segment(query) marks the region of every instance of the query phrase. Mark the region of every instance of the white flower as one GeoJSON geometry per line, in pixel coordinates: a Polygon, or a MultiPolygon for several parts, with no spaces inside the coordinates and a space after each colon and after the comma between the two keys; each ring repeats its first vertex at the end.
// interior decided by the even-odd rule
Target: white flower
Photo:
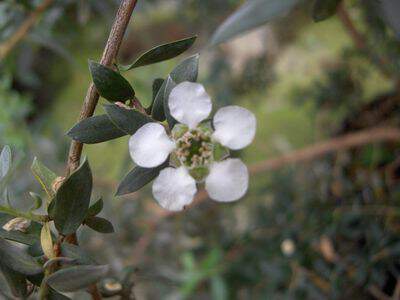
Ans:
{"type": "Polygon", "coordinates": [[[129,149],[132,159],[138,166],[146,168],[153,168],[163,164],[170,156],[170,162],[173,166],[162,170],[153,185],[153,195],[162,207],[174,211],[179,211],[191,203],[197,191],[196,182],[205,182],[205,187],[211,199],[222,202],[229,202],[237,200],[244,196],[248,187],[249,176],[247,168],[240,159],[229,159],[220,160],[226,157],[222,155],[226,149],[239,150],[249,145],[254,138],[256,129],[256,118],[250,111],[238,106],[229,106],[219,109],[216,113],[213,120],[213,129],[202,121],[207,119],[212,109],[211,99],[201,84],[189,82],[182,82],[172,89],[168,101],[169,112],[179,123],[175,125],[169,137],[166,132],[164,126],[158,123],[148,123],[141,127],[129,140],[129,149]]]}

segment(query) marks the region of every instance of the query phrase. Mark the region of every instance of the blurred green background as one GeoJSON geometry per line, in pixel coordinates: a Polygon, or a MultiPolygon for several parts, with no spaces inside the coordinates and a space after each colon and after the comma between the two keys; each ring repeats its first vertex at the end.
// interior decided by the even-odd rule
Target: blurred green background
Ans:
{"type": "MultiPolygon", "coordinates": [[[[100,235],[86,228],[80,231],[81,242],[99,261],[109,262],[116,274],[125,266],[135,267],[135,294],[138,299],[384,299],[400,298],[400,185],[400,158],[399,143],[373,143],[351,150],[335,152],[306,163],[288,164],[278,169],[252,174],[248,196],[233,204],[222,204],[206,200],[182,213],[166,216],[152,198],[149,187],[125,197],[113,197],[118,183],[131,166],[126,138],[84,147],[93,170],[97,195],[103,195],[106,214],[117,230],[113,235],[100,235]]],[[[195,34],[199,37],[191,53],[201,52],[199,82],[203,83],[214,100],[214,108],[233,103],[246,107],[256,114],[258,121],[257,135],[252,145],[238,154],[252,169],[267,160],[341,135],[382,125],[398,127],[400,118],[400,43],[385,22],[374,0],[347,1],[344,10],[354,28],[344,21],[343,16],[335,16],[324,22],[314,23],[310,16],[312,1],[303,1],[288,15],[217,47],[208,47],[209,38],[221,22],[244,1],[234,0],[198,1],[191,0],[139,1],[119,55],[119,62],[132,62],[138,54],[156,45],[195,34]],[[364,47],[360,47],[351,32],[353,28],[363,37],[364,47]]],[[[59,174],[63,175],[70,139],[64,134],[76,121],[90,80],[87,59],[99,60],[119,1],[59,0],[47,10],[39,23],[6,58],[0,67],[0,146],[8,144],[13,148],[17,164],[12,181],[11,198],[15,205],[23,207],[29,204],[27,190],[41,192],[28,169],[35,155],[59,174]]],[[[125,73],[144,105],[150,104],[152,79],[167,75],[189,52],[175,59],[125,73]]],[[[8,39],[26,16],[40,1],[7,1],[0,1],[0,42],[8,39]]],[[[96,112],[101,113],[105,100],[101,99],[96,112]]],[[[83,295],[76,295],[76,299],[85,299],[83,295]]]]}

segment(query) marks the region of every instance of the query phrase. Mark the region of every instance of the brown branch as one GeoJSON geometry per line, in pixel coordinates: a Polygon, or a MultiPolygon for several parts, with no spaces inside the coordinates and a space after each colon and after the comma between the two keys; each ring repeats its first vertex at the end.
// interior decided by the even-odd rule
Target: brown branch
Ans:
{"type": "MultiPolygon", "coordinates": [[[[278,157],[266,160],[262,162],[256,163],[249,167],[250,175],[255,175],[269,171],[276,170],[289,165],[308,162],[320,158],[325,155],[337,152],[351,149],[374,143],[385,142],[400,142],[400,129],[391,127],[381,127],[379,128],[367,129],[335,138],[306,147],[278,157]]],[[[148,228],[147,232],[140,238],[140,242],[136,244],[132,252],[135,254],[132,258],[133,263],[140,261],[144,257],[148,246],[150,245],[155,233],[162,221],[168,218],[180,214],[161,209],[151,201],[148,207],[153,212],[153,216],[152,220],[147,222],[148,228]]],[[[209,198],[205,190],[201,190],[197,195],[191,207],[195,206],[209,198]]]]}
{"type": "Polygon", "coordinates": [[[53,0],[44,0],[40,5],[36,7],[34,11],[32,11],[28,17],[11,37],[0,45],[0,61],[2,61],[11,51],[26,35],[35,24],[42,14],[53,2],[53,0]]]}
{"type": "MultiPolygon", "coordinates": [[[[122,0],[113,25],[101,59],[100,63],[106,66],[111,66],[117,55],[125,32],[133,11],[138,0],[122,0]]],[[[85,119],[93,115],[99,98],[99,95],[95,88],[93,83],[91,83],[88,89],[81,111],[78,121],[85,119]]],[[[67,174],[76,169],[79,165],[83,147],[82,143],[73,140],[71,143],[70,149],[68,157],[67,174]]]]}

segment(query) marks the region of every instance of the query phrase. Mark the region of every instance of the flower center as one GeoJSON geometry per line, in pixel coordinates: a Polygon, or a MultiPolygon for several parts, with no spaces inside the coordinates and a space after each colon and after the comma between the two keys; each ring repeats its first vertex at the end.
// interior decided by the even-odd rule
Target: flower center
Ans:
{"type": "Polygon", "coordinates": [[[190,169],[208,165],[212,162],[213,156],[213,145],[211,139],[211,137],[209,133],[197,128],[198,129],[193,129],[186,132],[176,141],[177,147],[176,153],[177,157],[181,163],[183,165],[190,169]]]}

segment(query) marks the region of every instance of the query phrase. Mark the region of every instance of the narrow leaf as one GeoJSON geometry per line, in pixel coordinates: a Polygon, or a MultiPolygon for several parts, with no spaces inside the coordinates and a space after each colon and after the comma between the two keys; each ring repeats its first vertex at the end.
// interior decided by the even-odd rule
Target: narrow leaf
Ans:
{"type": "Polygon", "coordinates": [[[150,116],[154,103],[154,102],[158,92],[162,86],[164,79],[160,78],[156,78],[153,82],[152,87],[152,99],[151,103],[147,109],[146,107],[146,111],[150,116]]]}
{"type": "Polygon", "coordinates": [[[101,212],[103,208],[104,204],[102,198],[101,198],[97,201],[91,206],[90,207],[87,213],[87,217],[90,217],[95,216],[101,212]]]}
{"type": "Polygon", "coordinates": [[[7,231],[3,229],[0,229],[0,237],[8,240],[17,242],[28,245],[33,245],[39,240],[37,235],[25,233],[18,231],[7,231]]]}
{"type": "Polygon", "coordinates": [[[52,213],[57,230],[65,235],[74,233],[83,221],[85,217],[89,206],[92,187],[92,175],[88,161],[86,159],[79,168],[73,173],[70,176],[61,186],[58,190],[54,200],[55,201],[52,213]]]}
{"type": "Polygon", "coordinates": [[[213,46],[227,41],[245,32],[258,27],[272,20],[272,19],[283,15],[292,9],[299,1],[297,0],[249,0],[242,5],[238,10],[228,17],[228,19],[223,22],[212,36],[210,44],[213,46]]]}
{"type": "Polygon", "coordinates": [[[86,265],[92,265],[96,264],[96,263],[86,251],[80,247],[79,246],[67,243],[62,243],[61,246],[62,255],[66,257],[71,258],[76,260],[76,263],[86,265]]]}
{"type": "Polygon", "coordinates": [[[32,164],[31,169],[31,170],[35,177],[41,185],[44,190],[51,200],[54,196],[54,192],[52,186],[53,183],[57,177],[58,176],[54,173],[44,165],[35,157],[32,164]]]}
{"type": "Polygon", "coordinates": [[[1,263],[0,264],[0,269],[4,276],[13,295],[16,297],[25,299],[27,295],[27,285],[26,278],[25,276],[21,274],[16,272],[5,265],[1,263]]]}
{"type": "Polygon", "coordinates": [[[115,102],[119,101],[123,102],[134,97],[135,93],[128,81],[117,72],[107,67],[93,61],[89,61],[89,67],[95,87],[100,95],[111,102],[115,102]]]}
{"type": "Polygon", "coordinates": [[[342,0],[316,0],[313,7],[312,15],[315,22],[317,22],[325,20],[329,18],[335,14],[339,5],[341,1],[342,0]]]}
{"type": "Polygon", "coordinates": [[[46,221],[43,225],[41,232],[41,237],[40,235],[41,241],[41,245],[43,252],[47,257],[49,259],[51,259],[55,257],[55,253],[54,252],[52,238],[50,229],[48,221],[47,223],[46,221]]]}
{"type": "Polygon", "coordinates": [[[170,111],[168,103],[169,96],[172,90],[177,84],[173,81],[171,77],[169,76],[166,81],[167,81],[164,92],[164,112],[170,129],[172,129],[177,122],[170,113],[170,111]]]}
{"type": "Polygon", "coordinates": [[[107,234],[108,233],[112,233],[115,231],[111,222],[103,218],[99,217],[90,217],[86,219],[85,220],[85,225],[98,232],[107,234]]]}
{"type": "Polygon", "coordinates": [[[96,266],[88,265],[90,266],[80,265],[59,270],[51,275],[47,279],[47,284],[56,290],[62,292],[71,292],[79,290],[87,287],[97,282],[107,275],[108,271],[108,266],[96,266]]]}
{"type": "MultiPolygon", "coordinates": [[[[198,74],[199,55],[197,54],[186,59],[176,66],[172,72],[169,75],[174,82],[178,84],[185,81],[195,82],[197,80],[198,74]]],[[[167,81],[165,80],[159,90],[155,98],[154,103],[152,109],[152,115],[155,119],[163,122],[166,118],[164,110],[164,102],[168,102],[168,99],[165,99],[165,92],[167,81]]]]}
{"type": "Polygon", "coordinates": [[[126,109],[117,105],[113,104],[114,105],[105,105],[104,107],[110,119],[119,129],[123,131],[127,134],[132,135],[141,127],[145,124],[150,122],[154,122],[154,120],[147,116],[133,109],[126,109]]]}
{"type": "Polygon", "coordinates": [[[103,142],[118,138],[127,134],[116,127],[107,115],[98,115],[85,119],[78,123],[67,132],[67,135],[73,139],[82,143],[89,144],[94,144],[103,142]]]}
{"type": "Polygon", "coordinates": [[[37,263],[35,259],[26,253],[18,247],[8,242],[2,238],[0,238],[0,262],[5,265],[9,268],[19,273],[27,275],[34,275],[38,274],[42,272],[42,267],[37,263]]]}
{"type": "Polygon", "coordinates": [[[10,147],[6,145],[2,150],[0,154],[0,180],[4,178],[8,173],[11,167],[12,160],[12,156],[10,147]]]}
{"type": "Polygon", "coordinates": [[[151,49],[140,56],[135,62],[130,65],[121,67],[124,71],[129,70],[135,68],[152,64],[171,59],[181,54],[190,48],[196,40],[197,36],[191,37],[179,40],[169,43],[157,46],[151,49]]]}
{"type": "Polygon", "coordinates": [[[164,164],[156,168],[143,168],[138,166],[133,169],[127,174],[125,176],[118,188],[116,195],[120,196],[127,194],[132,193],[140,189],[158,176],[161,170],[167,166],[167,164],[164,164]]]}

